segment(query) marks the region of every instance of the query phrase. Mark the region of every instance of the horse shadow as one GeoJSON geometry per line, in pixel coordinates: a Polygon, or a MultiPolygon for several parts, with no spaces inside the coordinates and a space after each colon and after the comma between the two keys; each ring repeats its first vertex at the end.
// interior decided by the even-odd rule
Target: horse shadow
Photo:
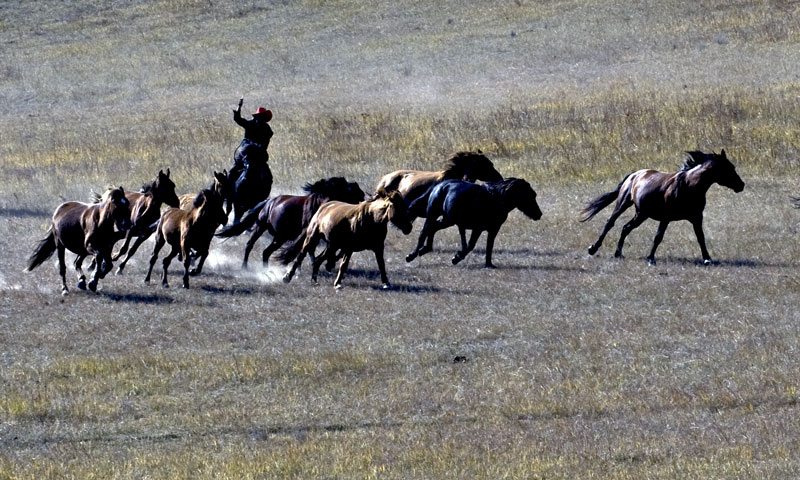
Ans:
{"type": "MultiPolygon", "coordinates": [[[[788,262],[771,262],[758,259],[730,258],[713,259],[710,266],[740,268],[796,268],[799,264],[788,262]]],[[[689,265],[704,266],[702,259],[698,258],[682,257],[666,256],[663,260],[680,265],[689,265]]]]}
{"type": "Polygon", "coordinates": [[[98,292],[98,293],[115,302],[137,303],[144,304],[167,304],[172,303],[176,300],[168,295],[150,294],[144,294],[130,293],[124,294],[109,292],[98,292]]]}

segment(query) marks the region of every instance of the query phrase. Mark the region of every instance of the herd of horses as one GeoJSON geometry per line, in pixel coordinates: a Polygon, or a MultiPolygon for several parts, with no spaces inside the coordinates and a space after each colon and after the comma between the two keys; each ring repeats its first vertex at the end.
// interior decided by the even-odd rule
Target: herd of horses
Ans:
{"type": "MultiPolygon", "coordinates": [[[[273,239],[261,254],[264,266],[274,253],[288,269],[283,280],[289,283],[307,255],[312,261],[312,279],[315,283],[323,262],[329,272],[340,262],[333,286],[340,289],[353,252],[369,250],[375,254],[383,288],[389,287],[384,258],[384,243],[390,223],[408,235],[416,218],[425,218],[415,249],[405,257],[408,263],[432,250],[435,233],[442,229],[457,226],[462,246],[452,259],[454,266],[473,250],[482,232],[487,231],[485,266],[493,269],[492,254],[495,237],[511,211],[517,209],[534,221],[542,217],[534,189],[523,179],[502,176],[483,152],[456,152],[441,171],[399,170],[381,177],[373,195],[366,195],[358,184],[336,176],[303,186],[304,195],[267,196],[273,180],[261,191],[263,200],[254,202],[256,187],[243,179],[235,186],[226,172],[214,172],[211,184],[197,194],[178,197],[168,169],[136,192],[110,187],[90,203],[66,202],[56,208],[46,237],[39,242],[28,261],[26,271],[30,271],[57,252],[63,294],[67,293],[65,250],[69,250],[77,255],[74,265],[79,275],[78,288],[96,291],[99,281],[113,269],[113,263],[125,254],[116,271],[119,275],[141,244],[155,232],[155,243],[144,282],[148,283],[161,249],[168,243],[172,249],[162,261],[162,286],[168,287],[167,269],[175,256],[184,264],[183,287],[189,288],[189,276],[200,274],[214,236],[231,237],[250,231],[241,268],[247,269],[249,256],[257,240],[267,231],[273,239]],[[93,277],[87,286],[81,263],[88,256],[92,256],[93,277]],[[115,243],[124,239],[121,249],[112,254],[115,243]],[[227,225],[232,208],[235,221],[227,225]],[[317,254],[316,250],[321,241],[325,248],[317,254]]],[[[647,262],[654,266],[656,250],[670,221],[687,220],[693,224],[704,264],[711,264],[702,226],[706,192],[715,183],[741,193],[745,186],[723,149],[720,154],[691,151],[678,172],[665,173],[654,170],[640,170],[627,175],[615,190],[594,198],[584,208],[582,221],[586,221],[611,204],[617,202],[597,241],[587,251],[594,256],[618,217],[632,205],[636,214],[623,227],[614,256],[621,257],[626,235],[649,218],[660,222],[647,262]]]]}

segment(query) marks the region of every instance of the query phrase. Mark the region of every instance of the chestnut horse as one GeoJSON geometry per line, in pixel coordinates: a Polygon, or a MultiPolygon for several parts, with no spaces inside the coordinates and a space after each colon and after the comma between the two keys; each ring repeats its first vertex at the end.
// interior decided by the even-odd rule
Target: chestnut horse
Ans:
{"type": "Polygon", "coordinates": [[[131,205],[131,228],[125,232],[125,240],[119,251],[112,256],[112,260],[117,261],[122,255],[126,256],[118,266],[116,274],[121,275],[127,263],[143,242],[147,240],[154,231],[153,225],[160,217],[162,203],[175,208],[179,205],[179,200],[175,192],[175,184],[169,179],[171,170],[167,169],[166,173],[160,170],[154,181],[143,186],[140,192],[126,192],[126,197],[131,205]],[[131,240],[135,237],[133,245],[129,247],[131,240]]]}
{"type": "Polygon", "coordinates": [[[58,206],[53,215],[51,226],[46,237],[39,242],[34,252],[30,257],[25,271],[30,271],[40,265],[56,251],[59,262],[59,270],[62,280],[62,294],[67,294],[69,290],[66,283],[65,250],[69,250],[77,255],[74,265],[79,274],[78,289],[86,289],[86,278],[82,270],[82,262],[88,255],[93,255],[97,264],[93,277],[87,287],[92,291],[96,291],[98,283],[112,268],[111,250],[118,237],[115,227],[124,231],[131,227],[130,203],[126,198],[124,190],[120,188],[110,188],[102,195],[99,203],[89,204],[81,202],[66,202],[58,206]]]}
{"type": "Polygon", "coordinates": [[[185,210],[178,208],[170,208],[162,214],[157,226],[157,235],[147,274],[143,282],[149,283],[152,270],[161,249],[168,242],[171,247],[171,251],[163,260],[162,287],[168,288],[167,273],[168,267],[172,259],[180,254],[184,265],[183,288],[189,288],[190,264],[192,260],[192,252],[196,253],[195,257],[199,259],[197,267],[191,271],[192,276],[201,273],[204,262],[208,254],[209,247],[215,231],[219,225],[225,225],[228,221],[223,209],[223,200],[217,193],[209,189],[205,189],[199,193],[195,199],[191,210],[185,210]]]}
{"type": "Polygon", "coordinates": [[[312,281],[316,282],[318,272],[322,262],[326,260],[331,261],[337,257],[337,252],[341,250],[342,259],[334,284],[335,289],[341,288],[341,281],[348,268],[350,258],[355,251],[372,250],[375,254],[384,290],[389,288],[389,282],[386,273],[383,252],[388,223],[391,222],[407,235],[412,229],[405,202],[398,192],[388,193],[379,189],[373,198],[355,205],[336,201],[327,202],[320,207],[311,219],[307,228],[294,242],[283,249],[280,258],[286,265],[294,259],[294,263],[284,277],[284,282],[289,283],[306,254],[313,252],[320,240],[324,240],[327,244],[326,248],[314,261],[312,272],[312,281]]]}
{"type": "MultiPolygon", "coordinates": [[[[457,180],[447,180],[433,186],[428,194],[415,202],[425,202],[427,207],[426,219],[415,250],[405,257],[407,262],[411,262],[417,257],[431,251],[435,232],[456,224],[459,230],[462,248],[452,259],[452,265],[459,263],[475,246],[482,232],[487,231],[487,237],[485,263],[486,268],[495,268],[492,259],[493,246],[497,234],[511,211],[516,208],[534,221],[541,219],[542,213],[536,201],[536,193],[527,181],[515,178],[509,178],[502,181],[478,185],[457,180]],[[466,229],[473,230],[468,244],[466,238],[466,229]]],[[[411,209],[418,208],[413,203],[411,209]]]]}
{"type": "MultiPolygon", "coordinates": [[[[231,198],[232,196],[232,185],[228,177],[228,173],[225,169],[221,172],[213,171],[213,179],[208,189],[215,191],[225,202],[225,214],[229,215],[232,208],[231,198]]],[[[180,203],[180,208],[187,210],[191,209],[197,194],[190,193],[188,194],[184,194],[179,197],[180,203]]]]}
{"type": "Polygon", "coordinates": [[[280,195],[263,201],[246,213],[242,220],[220,231],[216,236],[225,237],[233,237],[256,225],[245,247],[242,269],[247,269],[249,255],[255,243],[266,230],[272,237],[272,241],[262,254],[263,266],[267,265],[269,257],[285,243],[297,237],[305,229],[313,215],[323,203],[333,200],[354,204],[364,200],[365,195],[357,183],[348,181],[342,177],[334,177],[307,184],[302,188],[308,195],[297,196],[293,195],[280,195]]]}
{"type": "Polygon", "coordinates": [[[711,259],[706,247],[702,223],[707,191],[715,182],[738,193],[744,189],[745,184],[737,174],[734,165],[728,160],[724,148],[720,154],[697,151],[687,152],[689,156],[680,170],[675,173],[666,173],[653,170],[640,170],[627,175],[615,190],[595,198],[584,208],[582,221],[589,220],[605,207],[616,201],[615,208],[596,242],[588,248],[589,255],[594,255],[602,244],[604,238],[622,212],[634,205],[636,210],[634,217],[623,227],[614,257],[621,257],[624,241],[627,235],[647,219],[651,218],[660,222],[650,253],[647,258],[649,265],[655,265],[655,252],[663,238],[666,228],[671,221],[686,220],[692,223],[701,251],[704,265],[711,265],[711,259]]]}
{"type": "MultiPolygon", "coordinates": [[[[472,182],[477,180],[488,181],[502,181],[503,177],[494,167],[493,163],[480,151],[475,152],[465,151],[454,154],[448,161],[444,170],[438,171],[400,170],[384,175],[377,184],[376,190],[383,189],[389,192],[398,191],[408,205],[426,193],[436,183],[449,179],[454,179],[472,182]]],[[[418,217],[424,217],[426,203],[422,203],[417,210],[410,209],[409,214],[412,220],[418,217]]]]}

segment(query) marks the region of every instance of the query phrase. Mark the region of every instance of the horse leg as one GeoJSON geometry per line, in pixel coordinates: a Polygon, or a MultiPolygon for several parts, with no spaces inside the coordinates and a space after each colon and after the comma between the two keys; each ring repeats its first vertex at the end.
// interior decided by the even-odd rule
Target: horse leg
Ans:
{"type": "Polygon", "coordinates": [[[102,251],[97,253],[95,257],[97,263],[93,277],[87,285],[89,290],[93,292],[97,290],[98,283],[112,268],[111,254],[110,249],[107,251],[102,251]]]}
{"type": "MultiPolygon", "coordinates": [[[[139,236],[141,237],[136,237],[136,239],[131,247],[127,251],[127,253],[122,261],[118,266],[117,271],[114,273],[121,276],[126,265],[129,260],[135,253],[141,245],[146,240],[147,236],[139,236]]],[[[112,256],[112,260],[114,259],[112,256]]]]}
{"type": "MultiPolygon", "coordinates": [[[[249,256],[256,242],[264,232],[267,228],[262,227],[260,223],[256,222],[253,233],[251,235],[246,244],[242,266],[242,270],[247,270],[248,266],[248,262],[249,256]]],[[[263,263],[266,264],[266,259],[269,256],[263,258],[263,263]]],[[[273,237],[273,241],[270,247],[275,243],[275,239],[273,237]]],[[[267,251],[265,249],[264,253],[267,251]]]]}
{"type": "Polygon", "coordinates": [[[316,284],[319,270],[323,262],[327,260],[330,261],[329,252],[329,247],[326,247],[321,254],[313,258],[312,259],[312,281],[316,284]]]}
{"type": "Polygon", "coordinates": [[[606,223],[603,230],[595,243],[593,243],[588,249],[588,253],[593,256],[601,246],[606,235],[614,225],[617,218],[628,208],[634,204],[627,195],[623,202],[618,201],[614,210],[606,223]]]}
{"type": "Polygon", "coordinates": [[[623,226],[616,250],[614,254],[615,258],[624,258],[622,254],[622,249],[626,238],[629,233],[634,229],[641,225],[646,219],[646,217],[637,212],[633,218],[623,226]]]}
{"type": "Polygon", "coordinates": [[[437,231],[452,225],[452,223],[447,223],[443,220],[438,220],[430,214],[426,219],[420,234],[415,250],[406,256],[406,261],[409,262],[413,261],[417,256],[421,256],[432,251],[432,247],[434,236],[437,231]]]}
{"type": "MultiPolygon", "coordinates": [[[[168,268],[173,258],[177,256],[181,249],[180,247],[173,246],[170,252],[162,261],[162,288],[169,288],[168,279],[168,268]]],[[[183,259],[184,265],[188,265],[191,261],[188,255],[183,255],[183,259]]],[[[188,269],[188,266],[185,266],[185,269],[188,269]]]]}
{"type": "Polygon", "coordinates": [[[382,289],[386,290],[390,288],[388,277],[386,272],[384,256],[384,249],[382,244],[379,248],[376,248],[374,252],[380,273],[382,284],[382,289]]]}
{"type": "Polygon", "coordinates": [[[157,260],[159,253],[161,249],[165,245],[166,241],[162,234],[159,232],[157,236],[153,251],[149,263],[149,268],[143,283],[148,284],[150,281],[151,273],[154,266],[157,260]]]}
{"type": "Polygon", "coordinates": [[[466,255],[474,249],[482,233],[483,230],[473,229],[470,238],[469,242],[464,248],[463,252],[457,252],[454,256],[451,261],[453,265],[457,264],[466,257],[466,255]]]}
{"type": "MultiPolygon", "coordinates": [[[[492,263],[492,257],[494,242],[497,234],[500,228],[496,229],[487,231],[486,255],[485,260],[485,268],[493,269],[497,267],[492,263]]],[[[481,233],[479,231],[478,235],[481,233]]]]}
{"type": "Polygon", "coordinates": [[[667,227],[670,221],[667,220],[662,220],[659,225],[653,244],[650,254],[647,258],[648,264],[652,266],[656,265],[655,257],[655,253],[658,246],[662,240],[667,227]]]}
{"type": "Polygon", "coordinates": [[[692,222],[697,239],[700,246],[704,265],[710,265],[712,261],[706,247],[705,238],[702,226],[703,221],[702,216],[692,222]]]}
{"type": "Polygon", "coordinates": [[[128,251],[128,248],[131,240],[132,234],[131,230],[127,230],[125,237],[125,240],[123,244],[117,252],[112,256],[112,260],[116,261],[124,254],[128,251]]]}
{"type": "Polygon", "coordinates": [[[202,271],[203,266],[206,259],[208,255],[208,250],[203,253],[196,252],[195,258],[196,260],[199,256],[199,260],[196,267],[189,272],[190,275],[193,276],[199,275],[202,271]]]}
{"type": "Polygon", "coordinates": [[[69,291],[67,286],[66,279],[65,247],[61,243],[57,241],[57,254],[59,265],[59,273],[61,277],[62,281],[62,295],[67,295],[69,291]]]}
{"type": "Polygon", "coordinates": [[[315,231],[312,235],[306,237],[302,248],[295,261],[289,271],[284,275],[283,280],[285,283],[289,283],[309,251],[314,251],[319,241],[318,235],[315,231]]]}
{"type": "MultiPolygon", "coordinates": [[[[86,277],[82,270],[82,263],[87,256],[79,254],[76,258],[74,264],[75,270],[79,273],[77,287],[82,290],[86,290],[86,277]]],[[[92,263],[96,263],[93,257],[92,263]]]]}
{"type": "Polygon", "coordinates": [[[339,270],[336,277],[334,281],[334,288],[338,289],[342,288],[341,281],[344,275],[348,268],[350,259],[353,253],[348,251],[344,255],[339,267],[339,270]]]}
{"type": "Polygon", "coordinates": [[[460,262],[465,257],[468,252],[468,246],[466,238],[466,229],[460,225],[458,227],[461,243],[461,250],[457,252],[451,260],[454,265],[460,262]]]}

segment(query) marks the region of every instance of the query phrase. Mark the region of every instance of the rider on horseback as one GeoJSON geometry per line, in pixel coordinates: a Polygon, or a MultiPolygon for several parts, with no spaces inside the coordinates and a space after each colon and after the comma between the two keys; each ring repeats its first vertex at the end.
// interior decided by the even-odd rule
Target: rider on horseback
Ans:
{"type": "Polygon", "coordinates": [[[229,178],[235,183],[250,163],[260,161],[266,163],[269,158],[267,151],[273,132],[268,123],[272,117],[272,112],[260,106],[253,115],[252,121],[241,118],[241,110],[243,102],[243,97],[238,101],[238,108],[233,111],[233,120],[244,129],[244,137],[234,155],[234,165],[229,174],[229,178]]]}

